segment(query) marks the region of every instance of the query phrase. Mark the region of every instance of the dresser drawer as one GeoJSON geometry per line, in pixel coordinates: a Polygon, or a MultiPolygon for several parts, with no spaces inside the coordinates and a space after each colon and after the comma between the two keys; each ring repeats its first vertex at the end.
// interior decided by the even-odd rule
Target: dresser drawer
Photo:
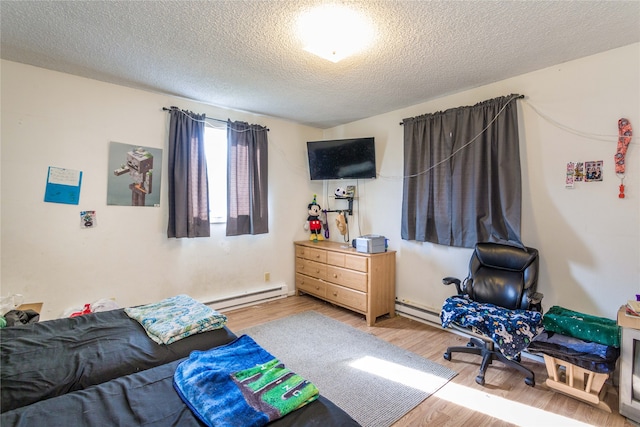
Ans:
{"type": "Polygon", "coordinates": [[[298,247],[296,250],[296,257],[300,257],[317,262],[326,263],[327,259],[327,251],[325,250],[313,248],[303,247],[298,247]]]}
{"type": "Polygon", "coordinates": [[[365,293],[330,284],[327,284],[326,295],[326,299],[334,302],[340,305],[346,306],[362,312],[367,312],[367,298],[365,293]]]}
{"type": "Polygon", "coordinates": [[[295,248],[295,256],[300,258],[304,258],[304,255],[306,251],[306,248],[302,246],[296,245],[295,248]]]}
{"type": "Polygon", "coordinates": [[[326,280],[333,283],[351,288],[363,292],[367,292],[367,274],[360,272],[337,267],[331,265],[327,265],[326,280]]]}
{"type": "Polygon", "coordinates": [[[366,257],[341,253],[333,252],[327,252],[327,264],[359,271],[367,273],[368,269],[368,260],[366,257]]]}
{"type": "Polygon", "coordinates": [[[327,265],[322,263],[317,262],[301,258],[296,258],[296,272],[310,276],[320,279],[325,279],[327,271],[327,265]]]}
{"type": "Polygon", "coordinates": [[[327,283],[320,280],[316,279],[300,274],[296,274],[296,289],[299,291],[315,295],[324,299],[326,296],[327,283]]]}

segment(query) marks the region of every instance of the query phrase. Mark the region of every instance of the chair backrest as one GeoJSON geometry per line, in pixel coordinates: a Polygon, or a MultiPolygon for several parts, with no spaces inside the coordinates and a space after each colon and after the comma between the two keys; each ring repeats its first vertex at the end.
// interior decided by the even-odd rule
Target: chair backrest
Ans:
{"type": "Polygon", "coordinates": [[[529,309],[529,296],[536,291],[539,263],[537,249],[526,247],[525,249],[498,243],[477,243],[469,265],[469,276],[467,277],[465,293],[474,301],[493,304],[509,309],[529,309]]]}

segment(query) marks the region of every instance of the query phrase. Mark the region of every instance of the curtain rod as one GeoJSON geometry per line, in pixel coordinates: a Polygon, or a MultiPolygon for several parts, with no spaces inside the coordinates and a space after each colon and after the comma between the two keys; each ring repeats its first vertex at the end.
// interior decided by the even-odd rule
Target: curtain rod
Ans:
{"type": "MultiPolygon", "coordinates": [[[[519,95],[514,96],[513,98],[510,102],[509,100],[510,103],[512,100],[523,99],[525,98],[525,95],[517,94],[519,95]]],[[[400,122],[399,125],[402,126],[404,125],[404,122],[400,122]]]]}
{"type": "MultiPolygon", "coordinates": [[[[205,119],[210,120],[219,121],[217,122],[227,123],[227,120],[220,119],[209,117],[205,115],[205,119]]],[[[173,109],[179,109],[178,107],[174,107],[172,106],[171,108],[163,107],[163,111],[170,111],[173,109]]]]}
{"type": "MultiPolygon", "coordinates": [[[[205,120],[211,120],[216,121],[227,124],[228,122],[229,121],[221,119],[209,117],[205,115],[205,120]]],[[[162,108],[163,111],[171,111],[172,109],[176,109],[182,111],[177,107],[173,106],[169,108],[165,107],[162,108]]],[[[265,129],[268,131],[270,131],[269,127],[265,129]]]]}

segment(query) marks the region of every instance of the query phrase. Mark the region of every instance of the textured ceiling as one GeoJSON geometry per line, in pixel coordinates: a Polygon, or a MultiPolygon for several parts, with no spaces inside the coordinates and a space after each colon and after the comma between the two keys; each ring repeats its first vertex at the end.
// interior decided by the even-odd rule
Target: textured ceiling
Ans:
{"type": "Polygon", "coordinates": [[[438,97],[640,41],[640,1],[345,1],[339,2],[362,11],[375,23],[377,39],[368,50],[335,64],[316,57],[303,50],[295,31],[296,18],[300,12],[323,2],[309,0],[285,1],[15,1],[1,0],[0,4],[1,58],[104,81],[183,97],[213,105],[277,117],[320,128],[326,128],[420,103],[438,97]]]}

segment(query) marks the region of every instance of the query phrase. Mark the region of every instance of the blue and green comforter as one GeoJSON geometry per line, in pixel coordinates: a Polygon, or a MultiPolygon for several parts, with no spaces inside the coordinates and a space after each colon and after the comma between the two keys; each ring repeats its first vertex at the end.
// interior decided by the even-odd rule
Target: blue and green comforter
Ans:
{"type": "Polygon", "coordinates": [[[174,375],[174,386],[181,398],[198,418],[208,426],[262,426],[291,412],[315,400],[320,394],[314,385],[288,369],[277,359],[260,346],[249,335],[243,335],[231,343],[205,351],[195,351],[183,362],[178,366],[174,375]]]}

